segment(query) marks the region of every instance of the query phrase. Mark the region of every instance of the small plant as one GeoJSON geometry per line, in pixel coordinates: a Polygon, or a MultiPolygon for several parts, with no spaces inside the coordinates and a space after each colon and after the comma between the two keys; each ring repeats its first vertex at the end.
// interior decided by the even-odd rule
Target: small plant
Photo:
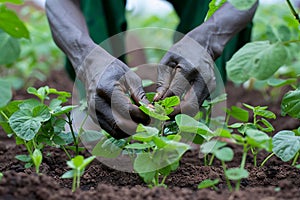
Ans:
{"type": "Polygon", "coordinates": [[[85,170],[85,169],[95,158],[95,156],[92,156],[85,159],[83,156],[79,155],[69,160],[71,161],[67,161],[67,165],[72,169],[66,172],[62,175],[62,178],[73,178],[72,189],[73,193],[74,191],[75,193],[76,189],[80,188],[80,177],[84,174],[85,170]]]}
{"type": "MultiPolygon", "coordinates": [[[[39,99],[34,99],[18,100],[7,103],[0,109],[0,124],[8,135],[15,137],[17,145],[25,145],[29,155],[18,155],[16,158],[26,163],[25,167],[30,167],[34,165],[38,174],[39,172],[39,168],[43,159],[42,150],[45,146],[61,147],[65,151],[69,158],[71,157],[65,147],[74,141],[75,146],[78,146],[77,140],[74,132],[64,134],[65,124],[70,121],[70,118],[66,121],[64,116],[68,114],[75,106],[63,106],[63,105],[71,95],[67,92],[61,92],[47,86],[36,89],[31,87],[27,89],[28,93],[33,95],[39,99]],[[50,95],[56,95],[56,98],[50,98],[50,95]],[[47,105],[46,101],[50,102],[47,105]]],[[[75,154],[78,154],[77,150],[75,154]]]]}
{"type": "Polygon", "coordinates": [[[213,179],[215,180],[207,179],[205,180],[204,180],[201,182],[200,183],[198,186],[198,189],[211,188],[212,188],[217,191],[219,189],[215,186],[219,183],[219,179],[213,179]]]}
{"type": "Polygon", "coordinates": [[[0,181],[1,181],[3,177],[3,173],[0,172],[0,181]]]}

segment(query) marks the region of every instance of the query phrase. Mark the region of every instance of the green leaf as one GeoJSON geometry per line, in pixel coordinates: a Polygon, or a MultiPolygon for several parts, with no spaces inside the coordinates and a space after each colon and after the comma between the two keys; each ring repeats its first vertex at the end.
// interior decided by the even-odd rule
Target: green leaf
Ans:
{"type": "Polygon", "coordinates": [[[147,87],[152,85],[155,83],[151,80],[147,79],[143,80],[142,81],[142,85],[143,87],[147,87]]]}
{"type": "Polygon", "coordinates": [[[247,178],[249,175],[248,171],[246,169],[240,168],[232,168],[227,170],[226,169],[225,174],[228,178],[228,179],[236,181],[240,180],[244,178],[247,178]]]}
{"type": "Polygon", "coordinates": [[[267,119],[262,118],[259,120],[257,120],[257,123],[261,122],[265,127],[260,126],[262,125],[256,124],[256,125],[258,128],[259,129],[265,132],[271,132],[275,130],[271,123],[266,120],[267,119]]]}
{"type": "Polygon", "coordinates": [[[42,162],[43,157],[41,151],[39,149],[35,149],[31,157],[34,164],[37,169],[39,168],[42,162]]]}
{"type": "Polygon", "coordinates": [[[300,149],[300,138],[299,136],[295,136],[295,133],[292,131],[283,130],[274,135],[273,140],[272,138],[273,150],[274,154],[283,160],[285,162],[286,162],[292,159],[300,149]]]}
{"type": "Polygon", "coordinates": [[[249,112],[241,108],[236,106],[232,106],[230,110],[228,112],[229,115],[234,118],[240,121],[244,122],[248,122],[249,118],[249,112]]]}
{"type": "Polygon", "coordinates": [[[222,94],[207,102],[211,105],[215,105],[216,104],[227,100],[227,94],[225,93],[223,94],[222,94]]]}
{"type": "MultiPolygon", "coordinates": [[[[156,164],[151,156],[151,154],[147,153],[139,153],[141,154],[137,154],[137,156],[135,160],[134,161],[134,170],[139,173],[139,174],[144,173],[154,172],[160,168],[161,167],[156,164]]],[[[145,174],[148,176],[149,176],[149,174],[145,174]]],[[[152,179],[148,177],[148,179],[152,179]]]]}
{"type": "Polygon", "coordinates": [[[95,156],[91,156],[89,157],[84,159],[82,164],[80,165],[79,170],[83,170],[97,157],[95,156]]]}
{"type": "Polygon", "coordinates": [[[257,108],[259,109],[255,109],[254,112],[256,115],[264,117],[270,119],[276,119],[276,115],[272,112],[268,110],[261,109],[257,108]]]}
{"type": "Polygon", "coordinates": [[[29,39],[29,32],[25,25],[19,18],[14,11],[11,10],[6,8],[7,7],[3,5],[1,6],[0,7],[0,28],[12,36],[16,38],[25,38],[29,39]]]}
{"type": "Polygon", "coordinates": [[[0,3],[8,3],[17,4],[18,5],[23,4],[23,0],[0,0],[0,3]]]}
{"type": "Polygon", "coordinates": [[[0,58],[0,65],[9,64],[10,64],[17,60],[19,56],[21,51],[19,41],[15,38],[11,37],[11,36],[4,32],[0,30],[0,42],[1,40],[0,47],[0,53],[1,51],[0,58]]]}
{"type": "Polygon", "coordinates": [[[210,141],[209,141],[205,143],[200,146],[200,151],[205,154],[217,152],[216,151],[219,149],[227,145],[225,144],[227,143],[216,140],[212,140],[210,141]]]}
{"type": "Polygon", "coordinates": [[[1,108],[7,105],[10,101],[12,97],[11,85],[6,81],[4,81],[0,79],[0,107],[1,108]]]}
{"type": "Polygon", "coordinates": [[[47,106],[45,105],[37,105],[39,106],[35,107],[32,111],[28,109],[23,109],[16,112],[9,118],[9,123],[12,129],[16,134],[19,137],[27,141],[28,141],[34,138],[36,134],[39,130],[41,126],[41,123],[46,121],[50,119],[51,116],[47,106]]]}
{"type": "Polygon", "coordinates": [[[217,149],[214,153],[215,155],[219,160],[227,162],[230,161],[232,161],[234,156],[234,153],[232,149],[228,147],[223,147],[225,148],[217,149]]]}
{"type": "Polygon", "coordinates": [[[60,177],[64,179],[67,178],[73,178],[75,174],[76,177],[76,171],[74,170],[70,170],[66,172],[60,177]]]}
{"type": "Polygon", "coordinates": [[[198,189],[200,189],[209,188],[214,186],[218,184],[219,183],[219,179],[213,179],[215,180],[207,179],[205,180],[204,180],[198,185],[198,189]]]}
{"type": "Polygon", "coordinates": [[[80,137],[81,141],[84,141],[84,143],[94,142],[99,140],[104,137],[106,137],[105,134],[104,135],[101,131],[87,130],[88,131],[84,131],[81,135],[80,137]]]}
{"type": "Polygon", "coordinates": [[[139,124],[136,131],[137,133],[133,135],[133,139],[136,140],[144,142],[148,142],[151,141],[154,136],[158,135],[159,131],[159,130],[153,127],[143,126],[145,125],[139,124]]]}
{"type": "Polygon", "coordinates": [[[282,113],[284,116],[288,114],[289,116],[300,119],[300,89],[295,89],[297,90],[291,91],[285,94],[283,98],[281,103],[281,107],[282,113]]]}
{"type": "Polygon", "coordinates": [[[28,155],[16,155],[15,157],[16,159],[26,163],[31,161],[33,159],[28,155]]]}
{"type": "Polygon", "coordinates": [[[158,109],[158,106],[155,107],[155,109],[152,108],[142,102],[139,102],[141,106],[139,106],[140,110],[144,111],[143,112],[151,117],[155,118],[159,120],[164,121],[170,119],[169,117],[164,114],[158,114],[156,110],[157,107],[158,109]]]}
{"type": "Polygon", "coordinates": [[[100,140],[96,145],[92,151],[92,154],[96,156],[100,156],[106,158],[115,158],[119,156],[122,150],[126,143],[126,140],[117,140],[113,138],[102,137],[100,140]]]}
{"type": "Polygon", "coordinates": [[[226,126],[229,128],[233,128],[234,129],[242,127],[244,124],[245,123],[236,123],[226,126]]]}
{"type": "Polygon", "coordinates": [[[146,98],[150,101],[148,102],[153,102],[154,96],[157,94],[154,92],[148,92],[147,94],[146,92],[146,98]]]}
{"type": "Polygon", "coordinates": [[[236,8],[240,10],[247,10],[251,8],[255,3],[258,0],[228,0],[228,2],[229,2],[236,8]]]}
{"type": "Polygon", "coordinates": [[[167,108],[169,107],[173,107],[179,105],[180,103],[180,98],[177,96],[174,96],[166,98],[161,101],[161,105],[167,108]]]}
{"type": "Polygon", "coordinates": [[[0,181],[1,181],[3,177],[3,173],[0,172],[0,181]]]}
{"type": "Polygon", "coordinates": [[[287,60],[288,54],[286,48],[283,44],[279,43],[270,44],[270,41],[258,41],[252,42],[247,44],[238,51],[233,56],[227,63],[226,68],[229,78],[233,81],[237,83],[242,83],[246,81],[251,77],[253,77],[259,80],[264,80],[268,78],[274,74],[278,69],[280,67],[285,64],[286,58],[287,60]]]}
{"type": "Polygon", "coordinates": [[[197,121],[191,117],[187,115],[183,114],[178,114],[180,115],[176,115],[175,120],[181,132],[187,132],[199,134],[202,136],[209,135],[209,134],[212,135],[212,131],[203,123],[197,121]]]}
{"type": "Polygon", "coordinates": [[[281,87],[287,85],[289,85],[296,82],[297,80],[296,78],[280,79],[274,78],[270,78],[272,79],[269,79],[267,83],[268,83],[268,85],[275,87],[281,87]]]}
{"type": "Polygon", "coordinates": [[[208,19],[222,6],[227,0],[212,0],[209,4],[209,9],[206,17],[206,21],[208,19]]]}
{"type": "Polygon", "coordinates": [[[68,145],[74,142],[73,139],[72,133],[70,132],[66,132],[68,133],[60,132],[62,133],[58,134],[59,137],[63,139],[66,145],[68,145]]]}
{"type": "Polygon", "coordinates": [[[58,109],[54,110],[54,112],[52,112],[52,115],[55,116],[60,116],[64,114],[68,113],[72,110],[78,106],[68,105],[70,106],[65,106],[58,109]]]}
{"type": "Polygon", "coordinates": [[[133,144],[129,144],[124,147],[127,149],[133,149],[142,150],[151,148],[155,146],[154,144],[148,143],[131,143],[133,144]]]}

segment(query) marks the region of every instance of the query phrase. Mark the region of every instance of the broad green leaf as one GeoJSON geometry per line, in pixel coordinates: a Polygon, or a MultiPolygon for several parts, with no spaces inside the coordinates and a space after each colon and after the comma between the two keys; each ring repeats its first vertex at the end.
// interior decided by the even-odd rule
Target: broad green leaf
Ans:
{"type": "Polygon", "coordinates": [[[226,129],[224,129],[218,128],[214,133],[215,135],[220,137],[227,138],[231,138],[232,136],[230,131],[226,129]]]}
{"type": "Polygon", "coordinates": [[[137,127],[136,131],[137,133],[142,132],[146,132],[152,135],[156,135],[160,132],[159,131],[158,129],[153,127],[145,126],[143,124],[139,124],[137,127]]]}
{"type": "Polygon", "coordinates": [[[234,160],[233,159],[234,153],[232,149],[228,147],[223,147],[225,148],[217,149],[214,153],[215,155],[219,160],[224,161],[226,162],[234,160]]]}
{"type": "MultiPolygon", "coordinates": [[[[151,117],[155,118],[159,120],[164,121],[170,119],[169,117],[164,114],[159,114],[155,111],[157,110],[150,107],[142,102],[139,102],[141,106],[139,106],[140,110],[144,111],[143,112],[151,117]]],[[[157,108],[158,108],[158,106],[154,107],[157,108]]]]}
{"type": "Polygon", "coordinates": [[[175,117],[175,120],[181,132],[186,132],[194,133],[202,135],[212,134],[212,132],[206,125],[202,123],[197,121],[191,117],[187,115],[184,114],[180,114],[175,117]]]}
{"type": "Polygon", "coordinates": [[[247,137],[246,138],[247,143],[253,147],[256,147],[265,149],[267,151],[271,151],[272,149],[271,142],[271,138],[265,133],[261,131],[253,129],[248,129],[246,132],[247,137]]]}
{"type": "Polygon", "coordinates": [[[206,17],[206,21],[208,19],[222,6],[227,0],[212,0],[209,4],[209,9],[206,17]]]}
{"type": "Polygon", "coordinates": [[[282,100],[281,105],[282,114],[284,115],[288,115],[287,114],[292,117],[300,119],[300,89],[295,89],[297,90],[291,91],[285,94],[282,100]]]}
{"type": "Polygon", "coordinates": [[[247,178],[249,175],[248,171],[246,169],[240,168],[232,168],[227,170],[226,169],[225,174],[228,178],[228,179],[236,181],[240,180],[244,178],[247,178]]]}
{"type": "Polygon", "coordinates": [[[167,143],[164,139],[164,137],[162,137],[154,136],[153,139],[153,141],[158,148],[162,148],[166,146],[167,144],[167,143]]]}
{"type": "Polygon", "coordinates": [[[104,135],[101,131],[87,130],[88,131],[84,131],[81,135],[80,137],[81,141],[84,141],[85,143],[94,142],[99,140],[104,137],[105,137],[105,133],[104,135]]]}
{"type": "Polygon", "coordinates": [[[234,129],[242,127],[244,124],[245,123],[236,123],[226,126],[229,128],[233,128],[234,129]]]}
{"type": "Polygon", "coordinates": [[[72,143],[73,141],[74,143],[72,133],[70,132],[66,132],[68,133],[61,132],[63,133],[58,134],[59,137],[63,139],[66,145],[68,145],[72,143]]]}
{"type": "Polygon", "coordinates": [[[213,179],[215,180],[207,179],[205,180],[204,180],[198,185],[198,189],[200,189],[209,188],[214,186],[218,184],[219,183],[219,179],[213,179]]]}
{"type": "Polygon", "coordinates": [[[142,173],[146,173],[153,172],[159,169],[160,168],[154,161],[151,155],[152,154],[146,153],[139,153],[141,154],[137,154],[137,156],[135,160],[134,161],[134,170],[140,174],[142,173]]]}
{"type": "Polygon", "coordinates": [[[285,46],[279,42],[272,44],[268,41],[258,41],[252,42],[247,44],[238,51],[233,56],[227,63],[226,67],[229,78],[233,81],[237,83],[242,83],[246,81],[251,77],[253,77],[260,80],[264,80],[268,78],[274,74],[278,69],[280,67],[285,64],[287,57],[287,51],[285,46]]]}
{"type": "Polygon", "coordinates": [[[9,123],[12,129],[16,134],[19,137],[27,141],[28,141],[34,138],[36,134],[39,130],[41,126],[41,123],[46,121],[50,119],[51,116],[47,106],[45,105],[40,105],[31,110],[27,109],[23,109],[16,112],[9,118],[9,123]]]}
{"type": "Polygon", "coordinates": [[[52,141],[57,145],[66,145],[66,141],[64,139],[57,135],[55,135],[52,137],[52,141]]]}
{"type": "Polygon", "coordinates": [[[142,177],[142,178],[146,184],[152,184],[156,174],[156,171],[153,171],[145,173],[141,173],[139,172],[135,169],[136,172],[138,172],[140,177],[142,177]]]}
{"type": "Polygon", "coordinates": [[[217,152],[216,151],[219,149],[227,145],[225,144],[227,143],[216,140],[212,140],[210,141],[209,141],[205,143],[200,146],[200,151],[205,154],[217,152]]]}
{"type": "Polygon", "coordinates": [[[14,11],[11,10],[6,7],[7,6],[2,5],[2,7],[0,4],[0,28],[12,36],[16,38],[25,38],[29,39],[29,32],[25,25],[19,18],[14,11]]]}
{"type": "Polygon", "coordinates": [[[292,131],[283,130],[274,135],[273,140],[272,138],[273,150],[274,154],[283,160],[285,162],[286,162],[292,159],[300,149],[300,138],[299,136],[295,136],[295,133],[292,131]]]}
{"type": "Polygon", "coordinates": [[[241,108],[236,106],[232,106],[230,110],[228,112],[229,115],[234,118],[240,121],[244,122],[248,122],[249,118],[249,112],[241,108]]]}
{"type": "Polygon", "coordinates": [[[165,107],[172,107],[176,106],[180,104],[180,98],[177,96],[174,96],[166,98],[161,101],[161,105],[165,107]]]}
{"type": "Polygon", "coordinates": [[[247,10],[251,8],[255,3],[258,0],[228,0],[228,2],[229,2],[236,8],[240,10],[247,10]]]}
{"type": "Polygon", "coordinates": [[[16,155],[15,157],[16,159],[26,163],[27,162],[29,162],[33,159],[28,155],[16,155]]]}
{"type": "Polygon", "coordinates": [[[179,161],[175,161],[174,163],[165,167],[161,169],[159,169],[159,173],[164,176],[168,176],[171,172],[176,170],[179,166],[179,161]]]}
{"type": "Polygon", "coordinates": [[[56,110],[51,114],[54,116],[60,116],[67,113],[71,112],[71,110],[72,110],[78,106],[68,105],[70,106],[65,106],[60,108],[56,110]]]}
{"type": "Polygon", "coordinates": [[[6,3],[19,4],[17,5],[23,4],[23,0],[0,0],[0,3],[6,3]]]}
{"type": "Polygon", "coordinates": [[[41,151],[39,149],[35,149],[31,157],[34,164],[36,168],[39,168],[40,164],[41,165],[43,157],[41,151]]]}
{"type": "Polygon", "coordinates": [[[132,136],[134,140],[142,141],[143,142],[147,142],[151,141],[154,136],[158,135],[159,131],[159,130],[153,127],[143,126],[145,125],[139,124],[136,131],[137,133],[132,136]]]}
{"type": "Polygon", "coordinates": [[[275,87],[281,87],[287,85],[289,85],[296,82],[297,80],[296,78],[280,79],[272,78],[268,80],[268,85],[275,87]]]}
{"type": "Polygon", "coordinates": [[[0,107],[1,108],[7,105],[11,99],[12,97],[11,85],[6,81],[0,79],[0,107]]]}
{"type": "Polygon", "coordinates": [[[12,37],[8,34],[0,30],[0,42],[1,40],[0,47],[0,53],[1,51],[0,58],[0,65],[8,64],[12,63],[17,60],[17,59],[19,56],[21,51],[19,41],[15,38],[12,37]]]}
{"type": "Polygon", "coordinates": [[[149,143],[131,143],[133,144],[129,144],[124,147],[127,149],[135,149],[142,150],[154,147],[156,145],[149,143]]]}
{"type": "Polygon", "coordinates": [[[98,143],[96,145],[92,151],[92,155],[98,156],[106,158],[115,158],[119,156],[122,150],[125,145],[126,141],[125,140],[121,140],[119,141],[113,138],[102,137],[98,143]]]}
{"type": "Polygon", "coordinates": [[[262,109],[258,109],[260,108],[254,110],[254,114],[256,114],[256,115],[264,117],[270,119],[276,119],[276,115],[272,112],[268,110],[262,109]]]}

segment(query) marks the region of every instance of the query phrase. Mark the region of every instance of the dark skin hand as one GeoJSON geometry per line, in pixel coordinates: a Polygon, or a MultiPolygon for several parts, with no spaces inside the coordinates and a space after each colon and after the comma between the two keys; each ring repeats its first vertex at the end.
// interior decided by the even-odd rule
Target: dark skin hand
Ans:
{"type": "Polygon", "coordinates": [[[179,113],[184,113],[193,116],[198,112],[203,102],[215,88],[214,62],[221,54],[226,44],[232,37],[246,26],[252,19],[256,10],[258,2],[249,10],[238,10],[229,3],[227,1],[221,8],[214,13],[214,15],[205,22],[191,31],[178,42],[174,44],[162,59],[158,68],[157,93],[155,97],[155,101],[174,95],[182,97],[181,104],[175,108],[173,113],[171,113],[171,117],[179,113]]]}
{"type": "Polygon", "coordinates": [[[129,135],[134,134],[138,123],[148,124],[150,120],[138,107],[139,102],[149,103],[145,96],[141,80],[137,75],[128,68],[128,66],[116,58],[112,56],[103,49],[93,42],[89,36],[87,27],[83,16],[79,8],[79,0],[48,0],[46,3],[46,11],[53,37],[57,45],[64,51],[70,60],[75,70],[78,77],[85,85],[89,110],[89,114],[95,122],[98,122],[103,129],[117,139],[128,137],[129,135]],[[131,103],[129,96],[132,98],[135,104],[131,103]]]}

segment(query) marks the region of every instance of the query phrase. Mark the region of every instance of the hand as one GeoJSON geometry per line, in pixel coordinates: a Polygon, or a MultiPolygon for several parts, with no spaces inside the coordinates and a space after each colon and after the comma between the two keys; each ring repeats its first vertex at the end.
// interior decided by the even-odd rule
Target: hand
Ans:
{"type": "Polygon", "coordinates": [[[184,38],[170,48],[170,49],[162,59],[158,68],[157,93],[154,100],[164,99],[164,98],[175,95],[183,98],[179,106],[175,107],[171,116],[174,116],[179,113],[184,113],[192,116],[198,112],[203,102],[210,94],[216,85],[214,71],[214,61],[208,53],[198,42],[187,36],[184,37],[184,38]]]}
{"type": "Polygon", "coordinates": [[[127,93],[129,93],[133,101],[138,105],[140,101],[147,104],[150,102],[146,98],[141,79],[122,62],[109,54],[99,47],[96,47],[87,57],[80,69],[77,73],[79,77],[85,84],[87,93],[87,98],[89,109],[89,113],[95,122],[98,121],[101,127],[115,138],[118,139],[127,137],[136,132],[137,123],[141,123],[146,124],[150,122],[150,118],[141,111],[139,110],[138,106],[132,104],[130,99],[127,93]]]}

